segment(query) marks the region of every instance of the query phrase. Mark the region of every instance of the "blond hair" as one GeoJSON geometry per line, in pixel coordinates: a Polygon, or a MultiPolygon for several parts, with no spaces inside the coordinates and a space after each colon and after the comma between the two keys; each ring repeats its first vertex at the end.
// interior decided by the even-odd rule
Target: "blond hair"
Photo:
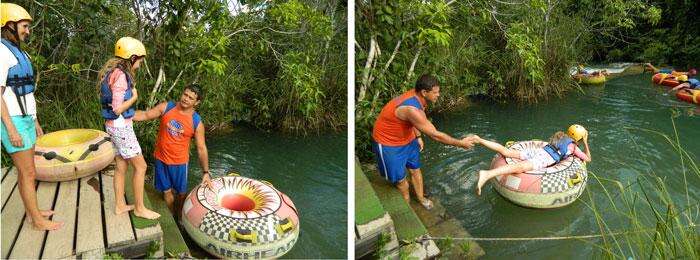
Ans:
{"type": "Polygon", "coordinates": [[[134,82],[133,74],[135,74],[135,70],[132,65],[132,61],[128,59],[124,59],[117,57],[113,57],[106,62],[101,69],[98,74],[98,78],[97,87],[99,91],[102,82],[106,74],[116,68],[120,68],[123,72],[127,74],[128,78],[129,78],[134,82]]]}
{"type": "Polygon", "coordinates": [[[562,131],[557,131],[557,132],[553,134],[550,138],[549,143],[553,145],[555,145],[561,140],[568,135],[562,131]]]}

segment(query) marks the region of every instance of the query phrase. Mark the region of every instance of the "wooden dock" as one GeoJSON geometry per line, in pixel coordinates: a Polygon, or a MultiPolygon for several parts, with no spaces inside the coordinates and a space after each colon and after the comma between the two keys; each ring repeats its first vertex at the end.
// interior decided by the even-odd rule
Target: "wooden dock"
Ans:
{"type": "MultiPolygon", "coordinates": [[[[37,195],[39,208],[43,210],[52,209],[55,213],[50,219],[64,222],[63,227],[55,231],[39,231],[34,229],[28,221],[19,192],[16,167],[2,169],[1,198],[2,202],[1,239],[1,248],[0,252],[2,259],[75,258],[101,259],[105,254],[116,253],[125,258],[143,257],[150,252],[152,257],[163,257],[163,237],[160,225],[156,220],[149,225],[136,224],[144,222],[130,214],[114,215],[115,200],[112,181],[113,170],[111,166],[99,173],[76,180],[56,183],[46,182],[37,182],[37,195]]],[[[126,186],[130,186],[128,181],[126,186]]]]}

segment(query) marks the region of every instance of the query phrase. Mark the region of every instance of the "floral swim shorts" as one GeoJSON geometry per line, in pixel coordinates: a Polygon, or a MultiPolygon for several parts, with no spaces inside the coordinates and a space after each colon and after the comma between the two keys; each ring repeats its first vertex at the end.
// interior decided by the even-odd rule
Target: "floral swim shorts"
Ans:
{"type": "Polygon", "coordinates": [[[128,159],[132,158],[136,156],[142,152],[141,148],[136,137],[132,126],[118,127],[106,126],[106,131],[110,136],[115,147],[117,151],[117,155],[121,156],[124,159],[128,159]]]}

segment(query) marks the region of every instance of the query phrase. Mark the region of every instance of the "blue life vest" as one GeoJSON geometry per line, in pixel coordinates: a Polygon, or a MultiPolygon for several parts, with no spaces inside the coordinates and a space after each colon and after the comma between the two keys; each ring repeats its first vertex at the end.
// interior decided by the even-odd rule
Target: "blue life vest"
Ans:
{"type": "MultiPolygon", "coordinates": [[[[109,85],[109,78],[113,71],[121,68],[116,68],[106,74],[101,84],[101,88],[100,101],[102,106],[101,113],[102,117],[108,120],[113,120],[119,117],[114,111],[112,105],[113,97],[112,92],[109,85]]],[[[126,77],[127,81],[127,89],[124,96],[124,101],[129,100],[133,95],[132,89],[133,85],[132,80],[129,75],[130,74],[124,73],[126,77]]],[[[132,106],[125,111],[121,114],[125,119],[133,117],[135,113],[135,110],[132,106]]]]}
{"type": "Polygon", "coordinates": [[[17,64],[9,68],[7,76],[6,85],[11,88],[17,98],[18,103],[22,112],[22,115],[26,115],[25,106],[27,101],[19,98],[25,99],[25,95],[34,92],[35,88],[35,81],[33,69],[31,62],[27,54],[21,50],[13,43],[5,39],[1,39],[2,43],[10,50],[17,60],[17,64]]]}
{"type": "Polygon", "coordinates": [[[671,68],[661,68],[663,69],[659,69],[659,73],[671,74],[673,71],[673,69],[671,68]]]}
{"type": "Polygon", "coordinates": [[[693,78],[689,78],[688,81],[690,88],[695,89],[700,89],[700,80],[693,78]]]}
{"type": "Polygon", "coordinates": [[[547,144],[543,149],[549,153],[555,161],[555,163],[557,163],[566,158],[568,150],[568,145],[575,142],[572,139],[568,137],[564,137],[556,144],[547,144]]]}

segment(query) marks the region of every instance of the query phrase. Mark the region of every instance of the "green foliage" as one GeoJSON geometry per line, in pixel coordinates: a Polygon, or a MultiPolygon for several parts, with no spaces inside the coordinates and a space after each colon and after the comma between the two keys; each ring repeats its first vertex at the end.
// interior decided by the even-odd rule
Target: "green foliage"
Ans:
{"type": "Polygon", "coordinates": [[[387,232],[382,232],[379,236],[377,241],[377,245],[376,246],[377,250],[375,250],[372,256],[376,259],[384,259],[388,256],[388,252],[385,247],[391,240],[391,234],[387,232]]]}
{"type": "Polygon", "coordinates": [[[155,254],[161,249],[161,246],[160,241],[151,241],[148,246],[145,258],[148,259],[154,258],[155,254]]]}
{"type": "Polygon", "coordinates": [[[124,259],[119,253],[113,252],[115,253],[110,253],[103,255],[103,259],[106,260],[119,260],[124,259]]]}
{"type": "MultiPolygon", "coordinates": [[[[248,1],[244,4],[223,0],[178,0],[104,1],[100,0],[70,1],[53,0],[39,1],[17,1],[34,16],[31,36],[25,47],[32,57],[38,80],[38,116],[46,132],[69,128],[84,128],[103,129],[103,121],[99,114],[97,74],[101,67],[113,54],[115,40],[124,36],[130,36],[143,40],[147,50],[146,61],[137,72],[135,80],[139,95],[136,109],[146,109],[166,100],[178,100],[183,86],[195,82],[203,86],[206,96],[198,110],[208,128],[228,127],[233,122],[244,121],[261,128],[302,133],[342,128],[346,121],[346,25],[345,4],[340,1],[248,1]]],[[[148,122],[137,127],[137,134],[146,151],[150,150],[155,134],[157,122],[148,122]]]]}
{"type": "Polygon", "coordinates": [[[49,130],[78,127],[101,128],[97,106],[96,75],[102,65],[112,54],[114,41],[121,36],[131,36],[142,39],[148,49],[147,61],[137,74],[136,81],[140,96],[137,107],[142,110],[161,101],[177,99],[183,86],[196,81],[205,88],[206,99],[199,109],[207,125],[227,124],[234,120],[243,120],[260,127],[301,132],[344,125],[345,103],[335,99],[329,102],[325,96],[344,95],[345,27],[344,5],[340,2],[320,3],[309,1],[253,2],[243,5],[230,6],[229,1],[217,0],[193,1],[76,1],[68,3],[48,0],[41,3],[33,1],[18,1],[34,15],[33,34],[27,46],[39,75],[39,115],[49,130]],[[48,114],[61,113],[74,114],[78,111],[84,112],[85,117],[54,120],[48,114]],[[83,97],[79,102],[65,98],[65,94],[83,97]],[[163,77],[160,86],[155,86],[161,69],[163,77]],[[152,94],[154,102],[149,104],[152,94]]]}
{"type": "Polygon", "coordinates": [[[698,259],[700,255],[700,235],[697,224],[700,219],[700,208],[696,197],[689,188],[700,180],[700,168],[694,155],[687,151],[675,132],[673,136],[651,130],[643,129],[628,129],[634,131],[652,132],[664,138],[679,157],[682,166],[682,171],[678,173],[678,178],[682,183],[681,190],[669,190],[665,177],[659,176],[654,172],[641,174],[628,183],[598,177],[594,172],[591,181],[597,182],[603,189],[603,194],[598,194],[606,197],[605,205],[596,205],[592,199],[586,205],[594,214],[596,223],[600,233],[604,237],[594,245],[600,249],[598,258],[617,259],[698,259]],[[617,222],[626,223],[625,230],[633,230],[616,236],[612,226],[617,222]],[[614,213],[616,218],[604,220],[601,213],[603,210],[614,213]],[[677,197],[679,191],[684,196],[677,197]]]}
{"type": "MultiPolygon", "coordinates": [[[[624,60],[625,61],[650,62],[656,65],[671,65],[681,70],[700,66],[700,20],[697,12],[700,8],[700,2],[695,1],[655,0],[653,1],[630,1],[635,3],[628,11],[637,11],[636,16],[640,18],[631,28],[626,26],[621,30],[605,34],[595,35],[591,38],[589,49],[595,50],[593,60],[599,62],[624,60]],[[636,6],[647,6],[647,9],[636,8],[636,6]]],[[[608,19],[620,19],[614,17],[615,10],[609,12],[608,19]]],[[[627,24],[623,20],[618,23],[627,24]]]]}
{"type": "MultiPolygon", "coordinates": [[[[428,106],[433,110],[439,111],[463,106],[471,95],[483,95],[499,101],[536,102],[552,96],[560,96],[577,87],[569,73],[569,68],[580,62],[585,62],[604,52],[603,48],[593,43],[601,38],[618,41],[619,35],[631,30],[644,23],[660,23],[659,8],[640,0],[526,1],[433,1],[402,0],[398,1],[357,1],[356,54],[356,149],[364,159],[371,158],[370,142],[372,125],[382,106],[392,98],[410,88],[419,75],[429,73],[439,78],[441,90],[440,102],[428,106]]],[[[618,47],[617,57],[625,58],[627,51],[618,47]]]]}

